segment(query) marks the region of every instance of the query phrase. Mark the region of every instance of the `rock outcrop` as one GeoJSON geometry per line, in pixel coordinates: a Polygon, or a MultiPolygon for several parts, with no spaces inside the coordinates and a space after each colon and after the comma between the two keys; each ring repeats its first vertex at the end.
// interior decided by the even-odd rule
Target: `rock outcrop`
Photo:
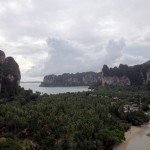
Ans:
{"type": "Polygon", "coordinates": [[[150,83],[150,65],[149,61],[145,63],[140,65],[130,66],[120,64],[118,68],[116,67],[112,68],[108,68],[108,66],[104,65],[102,69],[102,84],[103,86],[107,85],[118,86],[127,86],[132,85],[139,86],[147,84],[149,81],[150,83]]]}
{"type": "Polygon", "coordinates": [[[58,75],[51,75],[45,76],[43,81],[40,86],[87,86],[95,84],[101,84],[101,73],[89,72],[83,72],[85,73],[81,73],[71,74],[67,73],[60,75],[56,76],[58,75]]]}
{"type": "Polygon", "coordinates": [[[146,83],[147,85],[150,81],[150,71],[148,72],[147,73],[146,83]]]}
{"type": "Polygon", "coordinates": [[[6,57],[5,59],[5,54],[4,52],[0,50],[0,92],[2,97],[11,97],[17,94],[17,91],[19,87],[21,76],[19,66],[16,61],[15,61],[13,57],[6,57]]]}
{"type": "Polygon", "coordinates": [[[102,86],[127,86],[131,85],[131,83],[128,77],[124,76],[120,77],[114,76],[103,76],[102,74],[102,86]]]}
{"type": "Polygon", "coordinates": [[[132,85],[139,86],[147,84],[150,82],[150,61],[140,65],[130,66],[120,64],[119,67],[110,68],[106,65],[103,66],[102,70],[103,71],[99,73],[91,72],[80,73],[72,74],[67,73],[60,75],[49,75],[45,76],[43,81],[41,84],[41,86],[85,86],[83,85],[89,86],[93,85],[112,86],[128,86],[132,85]]]}

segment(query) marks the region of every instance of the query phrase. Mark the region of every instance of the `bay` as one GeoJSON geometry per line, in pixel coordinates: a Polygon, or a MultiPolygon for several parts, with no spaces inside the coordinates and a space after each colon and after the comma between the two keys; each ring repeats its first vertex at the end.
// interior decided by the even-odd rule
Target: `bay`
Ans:
{"type": "Polygon", "coordinates": [[[23,82],[19,84],[21,85],[20,86],[24,88],[26,90],[30,89],[33,90],[34,93],[37,91],[42,93],[43,95],[43,93],[52,94],[66,93],[69,92],[76,92],[89,91],[88,86],[83,86],[67,87],[39,87],[40,83],[26,83],[28,82],[24,83],[23,82]]]}

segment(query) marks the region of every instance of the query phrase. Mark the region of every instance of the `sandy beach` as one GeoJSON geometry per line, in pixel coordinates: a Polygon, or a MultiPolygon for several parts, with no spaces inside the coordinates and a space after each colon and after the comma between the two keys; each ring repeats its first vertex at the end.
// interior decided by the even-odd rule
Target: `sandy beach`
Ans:
{"type": "Polygon", "coordinates": [[[135,126],[131,126],[130,130],[128,130],[125,134],[125,140],[121,143],[115,146],[114,146],[113,150],[126,150],[127,145],[130,140],[135,136],[136,136],[136,134],[142,130],[142,126],[140,127],[135,126]]]}

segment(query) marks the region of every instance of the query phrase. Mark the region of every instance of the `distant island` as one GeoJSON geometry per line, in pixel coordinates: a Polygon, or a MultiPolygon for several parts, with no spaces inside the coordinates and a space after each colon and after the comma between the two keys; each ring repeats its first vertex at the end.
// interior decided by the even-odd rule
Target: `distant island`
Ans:
{"type": "Polygon", "coordinates": [[[86,72],[73,74],[67,73],[65,73],[61,75],[46,75],[40,85],[40,86],[44,87],[57,86],[90,86],[94,85],[111,86],[128,86],[132,85],[139,86],[148,84],[149,81],[150,83],[150,61],[147,62],[139,65],[131,66],[129,66],[121,64],[120,63],[119,67],[110,68],[106,65],[103,66],[102,71],[97,73],[95,72],[86,72]]]}

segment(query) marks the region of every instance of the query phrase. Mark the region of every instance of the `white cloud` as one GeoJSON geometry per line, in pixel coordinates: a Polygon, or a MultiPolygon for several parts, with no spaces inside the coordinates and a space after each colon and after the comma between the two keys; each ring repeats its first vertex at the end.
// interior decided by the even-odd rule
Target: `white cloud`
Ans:
{"type": "Polygon", "coordinates": [[[58,38],[49,38],[47,41],[49,48],[48,55],[46,59],[40,61],[38,65],[32,68],[28,73],[29,75],[33,76],[37,75],[42,76],[49,74],[61,74],[65,72],[69,73],[73,73],[87,71],[101,71],[103,64],[106,64],[111,66],[116,65],[118,65],[119,62],[124,63],[131,64],[137,62],[139,62],[139,58],[142,60],[145,60],[140,57],[136,57],[129,55],[123,53],[123,48],[125,47],[125,43],[124,39],[121,39],[117,41],[113,40],[109,40],[108,44],[102,46],[98,45],[93,46],[89,47],[88,46],[71,41],[58,38]]]}
{"type": "Polygon", "coordinates": [[[134,56],[126,54],[123,55],[119,58],[113,63],[113,66],[119,66],[119,64],[129,64],[127,65],[132,66],[138,64],[142,64],[142,63],[147,61],[147,59],[146,59],[141,56],[134,56]]]}

